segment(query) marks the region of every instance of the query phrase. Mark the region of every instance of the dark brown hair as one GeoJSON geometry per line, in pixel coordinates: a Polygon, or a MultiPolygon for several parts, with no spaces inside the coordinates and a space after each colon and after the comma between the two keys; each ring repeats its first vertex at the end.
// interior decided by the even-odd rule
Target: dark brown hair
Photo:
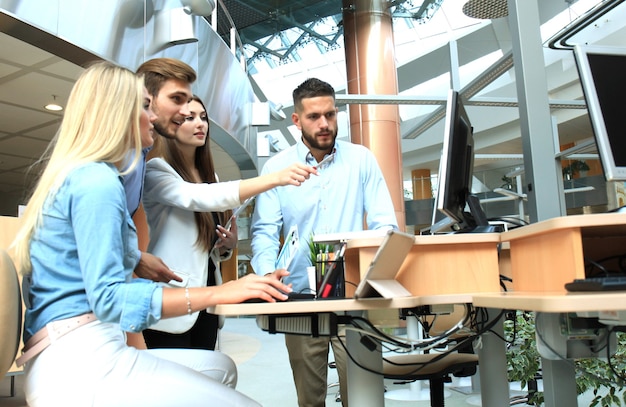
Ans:
{"type": "Polygon", "coordinates": [[[302,100],[322,96],[330,96],[335,98],[335,92],[333,87],[328,83],[316,78],[309,78],[299,85],[292,93],[295,111],[302,111],[302,100]]]}
{"type": "MultiPolygon", "coordinates": [[[[196,182],[193,178],[192,174],[184,163],[183,157],[176,145],[176,140],[159,137],[158,139],[157,155],[161,156],[186,182],[196,182]]],[[[217,239],[216,228],[213,212],[194,212],[195,220],[198,232],[198,238],[196,243],[209,252],[217,239]]],[[[194,166],[198,171],[202,182],[207,183],[213,183],[217,182],[213,160],[210,147],[209,135],[207,131],[207,136],[205,144],[195,150],[194,166]]],[[[228,218],[232,215],[232,211],[228,211],[215,213],[220,225],[225,225],[228,218]]],[[[206,107],[202,101],[198,96],[194,95],[191,100],[200,103],[206,112],[206,107]]]]}

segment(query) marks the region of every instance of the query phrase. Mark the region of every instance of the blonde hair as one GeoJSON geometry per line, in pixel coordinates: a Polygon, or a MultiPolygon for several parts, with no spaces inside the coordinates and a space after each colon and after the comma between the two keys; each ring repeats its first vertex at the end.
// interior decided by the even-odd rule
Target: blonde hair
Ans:
{"type": "Polygon", "coordinates": [[[31,271],[30,252],[30,241],[36,229],[42,225],[42,209],[48,199],[52,199],[71,171],[83,164],[93,162],[103,162],[115,164],[129,172],[136,166],[140,157],[141,147],[141,138],[139,122],[143,107],[143,79],[131,71],[108,62],[96,62],[84,71],[72,88],[61,124],[50,147],[42,159],[46,164],[29,200],[23,216],[23,223],[13,244],[18,264],[20,264],[22,272],[27,273],[31,271]],[[129,164],[129,152],[134,149],[134,154],[129,164]]]}

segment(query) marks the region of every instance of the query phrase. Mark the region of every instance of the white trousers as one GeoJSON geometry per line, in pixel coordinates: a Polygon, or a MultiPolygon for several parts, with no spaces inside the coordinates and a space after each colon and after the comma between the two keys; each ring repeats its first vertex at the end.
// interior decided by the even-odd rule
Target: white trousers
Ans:
{"type": "Polygon", "coordinates": [[[72,331],[55,342],[26,364],[25,387],[26,399],[29,407],[70,406],[82,407],[91,406],[137,407],[142,406],[158,407],[187,406],[261,406],[259,404],[234,389],[237,379],[236,365],[228,356],[219,352],[189,349],[166,349],[138,350],[126,345],[125,336],[116,325],[95,321],[72,331]]]}

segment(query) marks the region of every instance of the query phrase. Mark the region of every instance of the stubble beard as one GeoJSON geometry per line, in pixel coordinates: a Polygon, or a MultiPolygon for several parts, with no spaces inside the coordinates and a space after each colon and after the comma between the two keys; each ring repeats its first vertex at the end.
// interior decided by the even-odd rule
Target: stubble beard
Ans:
{"type": "Polygon", "coordinates": [[[159,123],[155,122],[154,125],[154,131],[159,135],[167,139],[174,139],[176,138],[176,134],[168,131],[166,128],[159,123]]]}
{"type": "Polygon", "coordinates": [[[330,137],[331,139],[329,143],[324,143],[328,145],[323,145],[318,141],[316,137],[308,133],[303,130],[302,133],[302,137],[311,150],[312,149],[323,151],[327,151],[331,150],[334,146],[337,135],[337,131],[332,131],[330,137]]]}

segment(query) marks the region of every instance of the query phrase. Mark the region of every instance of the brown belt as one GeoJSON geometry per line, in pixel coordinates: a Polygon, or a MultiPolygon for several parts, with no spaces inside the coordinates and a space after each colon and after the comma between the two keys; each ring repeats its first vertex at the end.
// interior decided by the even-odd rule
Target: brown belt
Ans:
{"type": "Polygon", "coordinates": [[[26,343],[21,356],[17,358],[16,363],[19,368],[29,360],[40,353],[52,343],[61,337],[81,326],[93,321],[97,320],[96,315],[92,313],[88,313],[79,316],[61,320],[53,321],[47,324],[30,338],[26,343]]]}

